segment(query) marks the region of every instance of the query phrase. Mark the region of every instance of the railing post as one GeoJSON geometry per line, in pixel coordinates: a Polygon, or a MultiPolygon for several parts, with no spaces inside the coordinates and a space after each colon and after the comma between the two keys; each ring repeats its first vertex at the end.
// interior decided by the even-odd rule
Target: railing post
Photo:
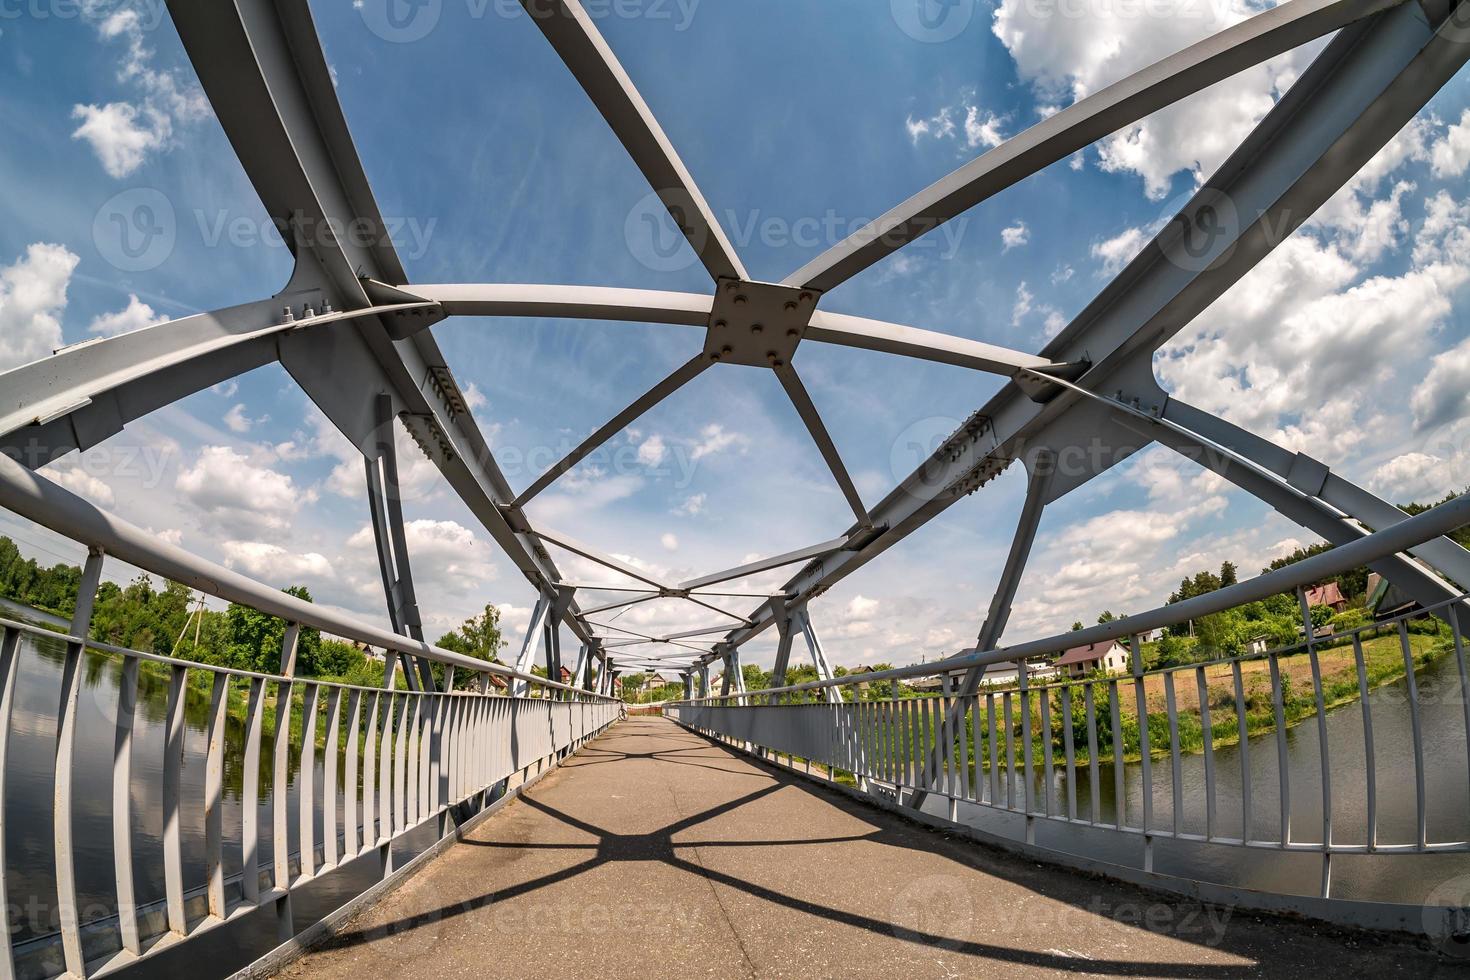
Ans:
{"type": "Polygon", "coordinates": [[[91,548],[88,553],[80,582],[63,666],[56,746],[53,807],[54,848],[59,922],[66,971],[78,977],[85,976],[85,959],[81,941],[76,877],[73,826],[73,782],[78,706],[85,646],[105,558],[101,549],[91,548]]]}

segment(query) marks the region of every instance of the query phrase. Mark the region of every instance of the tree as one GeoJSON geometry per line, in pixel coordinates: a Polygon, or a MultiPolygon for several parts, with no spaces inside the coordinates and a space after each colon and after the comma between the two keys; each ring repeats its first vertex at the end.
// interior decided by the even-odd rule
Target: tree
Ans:
{"type": "Polygon", "coordinates": [[[1223,588],[1237,584],[1238,578],[1237,566],[1232,562],[1227,560],[1222,563],[1219,575],[1220,586],[1223,588]]]}
{"type": "Polygon", "coordinates": [[[1071,627],[1071,631],[1075,632],[1080,631],[1084,628],[1081,621],[1074,621],[1071,627]]]}
{"type": "MultiPolygon", "coordinates": [[[[448,650],[491,663],[498,663],[498,655],[505,645],[500,626],[501,613],[497,606],[487,603],[482,613],[465,620],[459,628],[441,636],[436,645],[448,650]]],[[[456,680],[456,687],[467,686],[472,679],[467,675],[456,680]]],[[[435,664],[434,673],[442,685],[443,665],[435,664]]]]}
{"type": "MultiPolygon", "coordinates": [[[[287,625],[283,619],[237,603],[231,603],[225,614],[229,637],[229,657],[232,666],[266,673],[280,673],[282,648],[287,625]]],[[[304,676],[320,676],[323,664],[320,654],[321,635],[315,628],[303,627],[298,633],[296,653],[296,674],[304,676]]],[[[314,601],[306,586],[293,586],[283,590],[286,594],[308,602],[314,601]]]]}

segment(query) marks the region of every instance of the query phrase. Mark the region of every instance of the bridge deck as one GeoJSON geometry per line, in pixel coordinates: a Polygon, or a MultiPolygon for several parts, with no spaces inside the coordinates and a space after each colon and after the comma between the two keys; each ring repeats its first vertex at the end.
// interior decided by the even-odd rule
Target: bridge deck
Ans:
{"type": "Polygon", "coordinates": [[[955,840],[753,763],[658,718],[633,718],[614,727],[378,905],[359,916],[329,945],[287,968],[284,976],[356,979],[392,975],[488,977],[1039,975],[1070,971],[1102,975],[1195,977],[1375,975],[1429,977],[1441,966],[1412,947],[1353,939],[1303,925],[1166,900],[1123,885],[1093,879],[955,840]]]}

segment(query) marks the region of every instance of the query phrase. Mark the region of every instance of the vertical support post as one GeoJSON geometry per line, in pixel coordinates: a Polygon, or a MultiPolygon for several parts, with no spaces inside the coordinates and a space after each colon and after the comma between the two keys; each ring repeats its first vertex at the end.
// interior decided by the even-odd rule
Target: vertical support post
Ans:
{"type": "MultiPolygon", "coordinates": [[[[1007,623],[1018,587],[1030,554],[1044,509],[1055,469],[1055,455],[1049,450],[1039,450],[1032,461],[1026,495],[1008,556],[977,640],[976,651],[985,652],[995,650],[1007,623]]],[[[987,667],[983,665],[968,669],[955,692],[959,703],[978,692],[987,667]]],[[[909,805],[918,810],[925,800],[927,786],[918,786],[909,801],[909,805]]],[[[1017,662],[1018,676],[1025,674],[1025,663],[1017,662]]]]}
{"type": "Polygon", "coordinates": [[[104,561],[104,553],[94,547],[89,551],[83,570],[63,666],[56,746],[53,810],[54,849],[59,922],[66,970],[76,976],[85,976],[85,959],[81,941],[73,833],[73,784],[78,706],[85,646],[104,561]]]}
{"type": "MultiPolygon", "coordinates": [[[[551,608],[551,603],[547,596],[541,595],[535,604],[522,647],[515,664],[517,672],[529,674],[534,664],[537,652],[551,608]]],[[[513,679],[510,688],[512,697],[525,697],[529,690],[529,682],[519,679],[513,679]]]]}
{"type": "MultiPolygon", "coordinates": [[[[808,609],[804,605],[795,612],[795,617],[814,661],[819,678],[823,680],[831,680],[834,676],[832,669],[813,626],[808,609]]],[[[835,686],[824,689],[825,700],[834,704],[842,703],[843,697],[841,690],[835,686]]]]}
{"type": "MultiPolygon", "coordinates": [[[[364,457],[367,493],[380,570],[391,626],[394,632],[422,642],[424,636],[409,560],[396,454],[393,402],[391,395],[379,392],[374,399],[375,426],[373,453],[364,457]]],[[[409,658],[404,668],[411,689],[435,690],[431,664],[422,658],[409,658]]]]}

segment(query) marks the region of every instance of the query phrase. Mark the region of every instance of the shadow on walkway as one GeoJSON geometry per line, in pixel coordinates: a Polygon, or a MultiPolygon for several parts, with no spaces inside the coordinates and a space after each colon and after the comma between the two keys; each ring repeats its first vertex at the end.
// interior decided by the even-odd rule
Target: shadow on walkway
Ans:
{"type": "Polygon", "coordinates": [[[748,760],[660,718],[634,717],[610,730],[443,858],[291,970],[314,976],[357,975],[378,949],[448,967],[492,940],[499,956],[517,957],[508,975],[682,975],[702,963],[701,975],[740,976],[804,973],[874,975],[908,967],[921,975],[1080,972],[1097,975],[1213,978],[1314,975],[1337,968],[1356,974],[1427,976],[1440,967],[1434,959],[1407,946],[1380,945],[1299,924],[1209,908],[1031,862],[927,829],[784,772],[748,760]],[[588,909],[608,911],[603,929],[591,924],[588,909]]]}

